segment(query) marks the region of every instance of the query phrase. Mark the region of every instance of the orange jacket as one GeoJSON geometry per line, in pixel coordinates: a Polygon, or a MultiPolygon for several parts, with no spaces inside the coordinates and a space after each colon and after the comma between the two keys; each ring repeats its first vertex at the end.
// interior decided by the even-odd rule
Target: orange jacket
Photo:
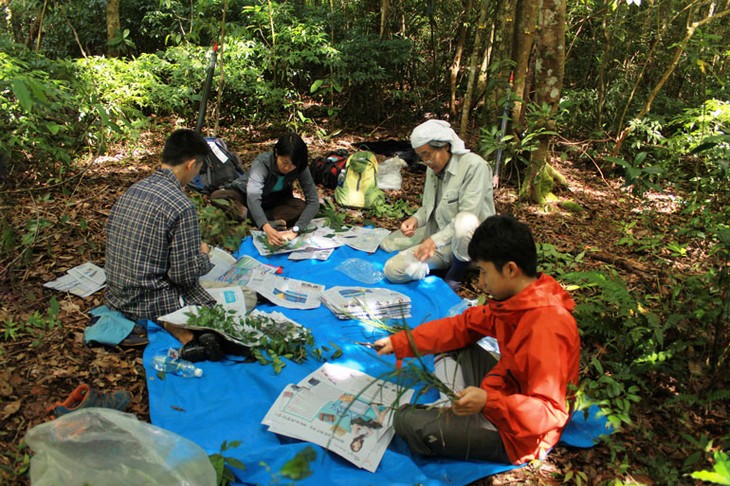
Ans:
{"type": "MultiPolygon", "coordinates": [[[[499,343],[501,358],[497,364],[483,379],[480,386],[487,392],[487,401],[482,413],[497,427],[512,464],[519,464],[542,457],[558,442],[561,433],[570,416],[566,397],[569,383],[577,385],[579,372],[580,340],[576,323],[571,313],[575,305],[566,291],[550,276],[541,275],[536,281],[516,295],[504,301],[489,301],[487,305],[469,308],[462,315],[426,322],[411,332],[420,354],[451,351],[465,347],[485,336],[495,337],[499,343]]],[[[414,356],[404,331],[391,336],[396,358],[414,356]]]]}

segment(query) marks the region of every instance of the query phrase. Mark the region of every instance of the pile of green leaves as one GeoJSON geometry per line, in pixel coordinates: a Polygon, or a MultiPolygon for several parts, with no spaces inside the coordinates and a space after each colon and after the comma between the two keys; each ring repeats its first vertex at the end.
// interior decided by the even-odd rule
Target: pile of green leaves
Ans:
{"type": "Polygon", "coordinates": [[[286,319],[278,319],[274,316],[261,313],[249,314],[245,319],[235,316],[235,312],[226,310],[223,306],[218,305],[200,308],[197,313],[188,313],[187,325],[196,328],[214,329],[247,346],[251,351],[251,355],[263,365],[271,364],[275,372],[279,373],[286,364],[285,359],[300,363],[304,361],[310,356],[318,360],[333,360],[342,356],[342,350],[335,344],[331,344],[332,348],[325,346],[316,348],[314,337],[309,329],[286,319]]]}

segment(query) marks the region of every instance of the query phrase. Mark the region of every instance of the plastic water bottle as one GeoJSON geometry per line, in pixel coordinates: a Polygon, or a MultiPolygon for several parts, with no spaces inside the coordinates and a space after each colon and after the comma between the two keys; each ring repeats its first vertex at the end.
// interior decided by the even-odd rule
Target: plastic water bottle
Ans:
{"type": "Polygon", "coordinates": [[[342,169],[344,170],[341,170],[338,176],[338,180],[337,183],[338,187],[341,187],[345,184],[344,183],[346,176],[346,170],[342,169]]]}
{"type": "Polygon", "coordinates": [[[203,373],[203,370],[195,366],[195,364],[189,361],[172,357],[166,354],[159,354],[154,357],[153,362],[153,367],[159,371],[176,375],[187,378],[192,377],[202,377],[203,373]]]}

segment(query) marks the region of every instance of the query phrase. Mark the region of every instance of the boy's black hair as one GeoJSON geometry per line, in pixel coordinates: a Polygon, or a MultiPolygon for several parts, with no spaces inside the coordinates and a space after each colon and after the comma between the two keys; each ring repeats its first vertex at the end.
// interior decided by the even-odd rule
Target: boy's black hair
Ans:
{"type": "Polygon", "coordinates": [[[163,163],[170,166],[178,166],[188,161],[193,158],[200,159],[204,159],[210,152],[209,146],[202,135],[190,129],[178,129],[169,136],[165,143],[162,154],[163,163]]]}
{"type": "Polygon", "coordinates": [[[529,228],[526,224],[520,222],[510,215],[496,215],[488,218],[476,229],[468,247],[468,254],[473,261],[492,262],[497,269],[501,271],[506,263],[513,261],[529,277],[537,277],[537,252],[533,237],[529,228]]]}
{"type": "Polygon", "coordinates": [[[280,137],[274,147],[274,156],[282,155],[283,156],[290,156],[293,163],[299,172],[303,171],[308,166],[308,148],[304,141],[296,133],[290,132],[280,137]]]}

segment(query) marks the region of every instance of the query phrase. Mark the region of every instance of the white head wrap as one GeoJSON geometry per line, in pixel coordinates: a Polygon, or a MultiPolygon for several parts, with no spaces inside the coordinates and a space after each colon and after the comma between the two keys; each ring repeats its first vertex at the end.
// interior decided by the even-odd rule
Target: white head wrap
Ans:
{"type": "Polygon", "coordinates": [[[429,120],[417,126],[412,132],[410,138],[413,149],[418,148],[431,142],[448,142],[451,146],[451,154],[465,154],[471,151],[465,148],[465,144],[450,126],[448,122],[441,120],[429,120]]]}

